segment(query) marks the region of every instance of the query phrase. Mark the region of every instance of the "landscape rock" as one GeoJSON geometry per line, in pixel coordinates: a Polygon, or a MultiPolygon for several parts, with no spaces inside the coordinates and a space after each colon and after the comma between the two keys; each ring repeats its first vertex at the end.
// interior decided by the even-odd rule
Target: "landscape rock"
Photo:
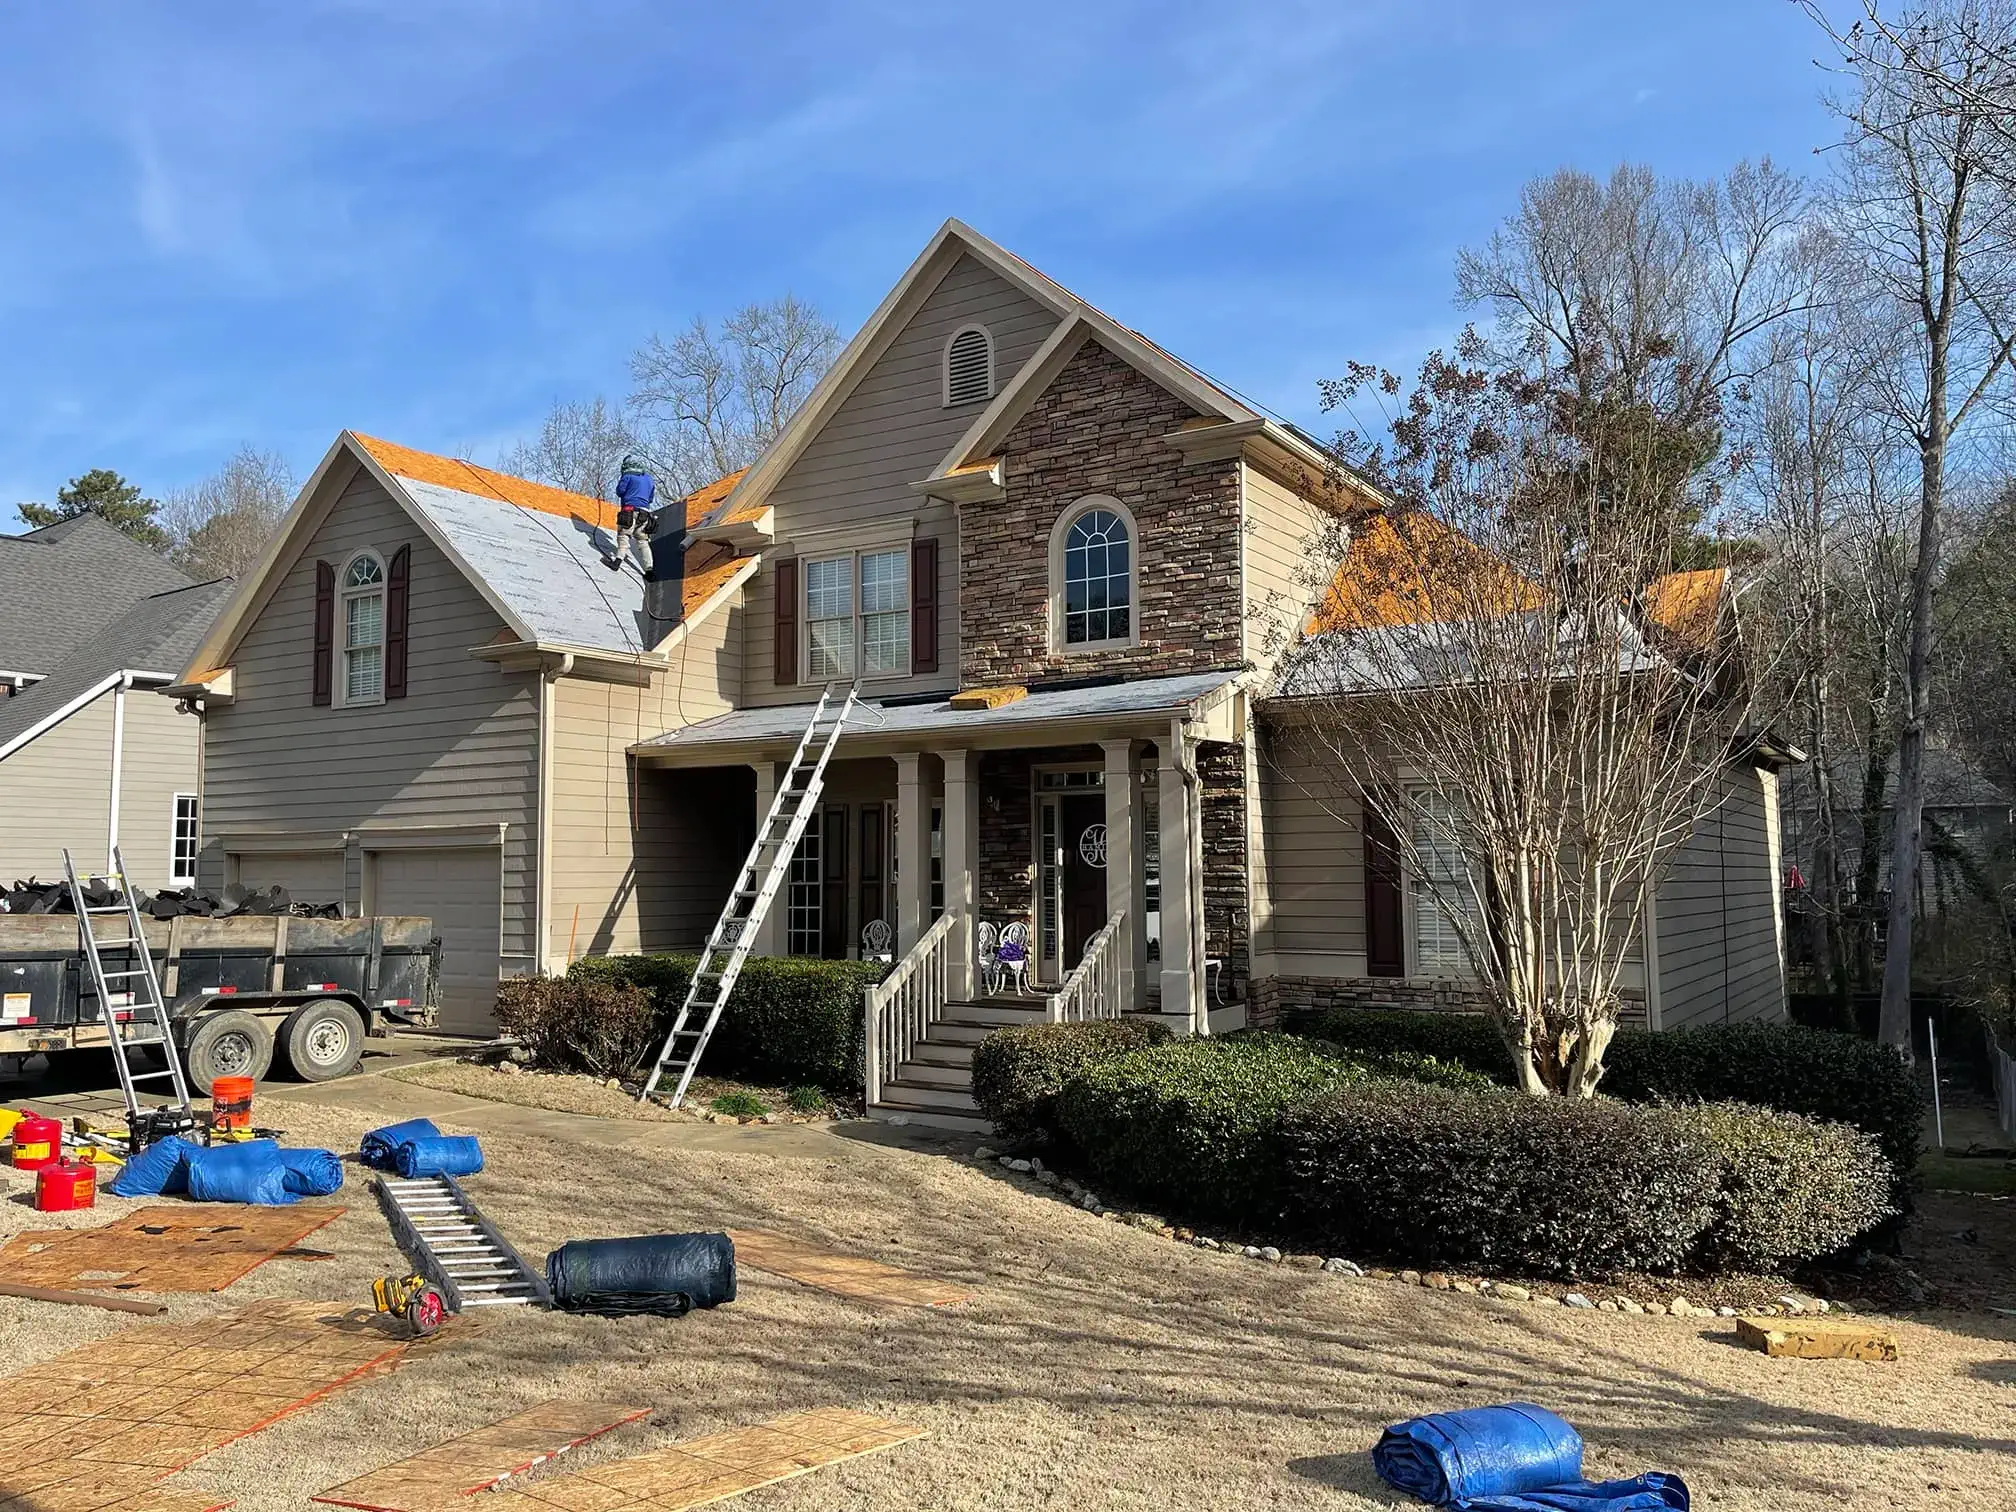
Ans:
{"type": "Polygon", "coordinates": [[[1624,1313],[1634,1315],[1643,1315],[1646,1310],[1644,1305],[1632,1299],[1619,1300],[1619,1309],[1624,1313]]]}
{"type": "Polygon", "coordinates": [[[1221,1247],[1217,1240],[1208,1236],[1195,1236],[1193,1242],[1196,1247],[1214,1251],[1218,1251],[1221,1247]]]}
{"type": "Polygon", "coordinates": [[[1044,1169],[1043,1161],[1036,1157],[1030,1157],[1028,1164],[1031,1170],[1039,1172],[1044,1169]]]}
{"type": "Polygon", "coordinates": [[[1398,1279],[1404,1284],[1411,1286],[1419,1286],[1424,1284],[1424,1276],[1417,1270],[1408,1269],[1400,1271],[1398,1279]]]}
{"type": "Polygon", "coordinates": [[[1599,1312],[1614,1313],[1619,1311],[1617,1304],[1607,1299],[1598,1302],[1595,1307],[1599,1312]]]}
{"type": "Polygon", "coordinates": [[[1493,1295],[1516,1302],[1523,1302],[1530,1299],[1531,1294],[1528,1289],[1514,1284],[1498,1283],[1493,1288],[1493,1295]]]}
{"type": "Polygon", "coordinates": [[[1667,1310],[1671,1316],[1684,1317],[1690,1315],[1691,1305],[1685,1297],[1681,1296],[1670,1300],[1667,1310]]]}
{"type": "Polygon", "coordinates": [[[1019,1174],[1026,1174],[1031,1172],[1033,1168],[1030,1161],[1018,1158],[1008,1161],[1008,1169],[1012,1172],[1019,1174]]]}
{"type": "Polygon", "coordinates": [[[1734,1308],[1726,1305],[1715,1308],[1715,1312],[1718,1317],[1726,1318],[1730,1318],[1738,1316],[1738,1311],[1734,1308]]]}
{"type": "Polygon", "coordinates": [[[1562,1305],[1573,1308],[1593,1311],[1594,1305],[1589,1298],[1582,1294],[1571,1292],[1562,1296],[1561,1301],[1562,1305]]]}
{"type": "Polygon", "coordinates": [[[1035,1173],[1037,1180],[1047,1187],[1056,1188],[1059,1184],[1059,1179],[1054,1171],[1044,1170],[1035,1173]]]}
{"type": "Polygon", "coordinates": [[[1315,1270],[1322,1269],[1324,1262],[1320,1255],[1302,1253],[1296,1253],[1286,1256],[1286,1263],[1298,1269],[1315,1270]]]}
{"type": "Polygon", "coordinates": [[[1258,1251],[1258,1258],[1269,1264],[1280,1263],[1283,1259],[1283,1254],[1277,1247],[1270,1245],[1260,1247],[1258,1251]]]}
{"type": "Polygon", "coordinates": [[[1443,1291],[1451,1289],[1452,1283],[1451,1278],[1441,1272],[1430,1272],[1423,1276],[1423,1284],[1432,1289],[1443,1291]]]}
{"type": "Polygon", "coordinates": [[[998,1153],[990,1147],[983,1145],[975,1150],[972,1157],[975,1161],[982,1162],[993,1160],[997,1158],[998,1153]]]}
{"type": "Polygon", "coordinates": [[[1451,1290],[1457,1293],[1472,1295],[1477,1294],[1478,1289],[1476,1285],[1465,1280],[1458,1279],[1451,1282],[1451,1290]]]}
{"type": "Polygon", "coordinates": [[[1246,1245],[1240,1250],[1241,1256],[1251,1259],[1258,1259],[1262,1257],[1262,1251],[1258,1246],[1246,1245]]]}
{"type": "Polygon", "coordinates": [[[1322,1269],[1327,1273],[1348,1275],[1360,1278],[1366,1274],[1362,1269],[1350,1260],[1339,1257],[1334,1257],[1323,1260],[1322,1269]]]}

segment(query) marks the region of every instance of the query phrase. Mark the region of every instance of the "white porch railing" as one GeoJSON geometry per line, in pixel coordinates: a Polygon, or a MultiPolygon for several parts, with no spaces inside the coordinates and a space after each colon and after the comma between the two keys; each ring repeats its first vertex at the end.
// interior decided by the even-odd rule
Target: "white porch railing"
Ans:
{"type": "Polygon", "coordinates": [[[1998,1124],[2004,1135],[2016,1140],[2016,1059],[2002,1048],[1993,1030],[1985,1028],[1991,1073],[1995,1086],[1998,1124]]]}
{"type": "Polygon", "coordinates": [[[1133,1005],[1133,958],[1130,923],[1124,909],[1116,912],[1086,945],[1083,956],[1062,987],[1048,998],[1047,1018],[1052,1023],[1115,1019],[1133,1005]]]}
{"type": "Polygon", "coordinates": [[[866,1101],[870,1106],[880,1101],[885,1077],[905,1062],[933,1024],[944,1018],[950,955],[947,944],[954,930],[954,914],[944,913],[881,982],[864,990],[866,1101]]]}

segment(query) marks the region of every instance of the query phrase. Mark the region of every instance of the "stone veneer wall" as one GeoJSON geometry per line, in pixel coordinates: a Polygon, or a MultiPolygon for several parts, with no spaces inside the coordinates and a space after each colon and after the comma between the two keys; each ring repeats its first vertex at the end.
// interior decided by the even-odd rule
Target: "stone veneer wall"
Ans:
{"type": "Polygon", "coordinates": [[[1072,759],[1028,750],[982,752],[978,764],[979,837],[976,897],[980,920],[1000,925],[1018,918],[1030,922],[1033,936],[1034,920],[1029,917],[1033,892],[1028,870],[1034,858],[1031,769],[1040,753],[1046,759],[1072,759]]]}
{"type": "Polygon", "coordinates": [[[1243,999],[1250,973],[1245,776],[1245,751],[1240,744],[1209,742],[1199,744],[1197,766],[1202,786],[1200,810],[1206,957],[1224,960],[1219,990],[1229,1004],[1243,999]]]}
{"type": "Polygon", "coordinates": [[[969,687],[1118,672],[1164,674],[1235,668],[1242,662],[1240,583],[1241,507],[1237,460],[1192,465],[1162,440],[1197,413],[1098,344],[1088,341],[1004,441],[1006,501],[962,507],[960,522],[960,682],[969,687]],[[1138,524],[1136,646],[1058,656],[1050,647],[1049,537],[1063,511],[1089,494],[1107,494],[1125,503],[1138,524]]]}
{"type": "MultiPolygon", "coordinates": [[[[1360,978],[1315,978],[1295,976],[1273,976],[1254,981],[1249,1009],[1249,1023],[1256,1027],[1280,1027],[1291,1015],[1334,1008],[1393,1009],[1439,1012],[1485,1012],[1489,1003],[1484,992],[1452,979],[1360,978]]],[[[1647,1024],[1643,1001],[1627,994],[1619,1020],[1624,1027],[1643,1028],[1647,1024]]]]}

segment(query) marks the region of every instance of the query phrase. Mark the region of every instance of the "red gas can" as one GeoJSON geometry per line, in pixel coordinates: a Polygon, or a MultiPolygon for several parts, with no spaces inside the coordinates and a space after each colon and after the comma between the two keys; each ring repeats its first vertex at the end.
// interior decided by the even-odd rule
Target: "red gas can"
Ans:
{"type": "Polygon", "coordinates": [[[48,1212],[68,1211],[93,1208],[95,1201],[95,1168],[92,1162],[65,1158],[40,1168],[37,1174],[35,1207],[37,1211],[48,1212]]]}
{"type": "Polygon", "coordinates": [[[12,1164],[16,1169],[38,1170],[61,1159],[61,1124],[56,1120],[38,1116],[27,1116],[14,1126],[12,1137],[12,1164]]]}

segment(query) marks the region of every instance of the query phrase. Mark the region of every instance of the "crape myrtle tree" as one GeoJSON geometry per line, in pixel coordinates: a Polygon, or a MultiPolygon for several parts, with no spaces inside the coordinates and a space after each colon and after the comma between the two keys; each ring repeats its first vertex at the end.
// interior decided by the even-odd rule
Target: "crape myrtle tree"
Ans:
{"type": "Polygon", "coordinates": [[[1674,560],[1698,548],[1697,522],[1714,509],[1719,487],[1720,409],[1668,345],[1649,337],[1628,369],[1593,351],[1563,369],[1539,342],[1511,361],[1468,331],[1454,353],[1430,356],[1410,393],[1394,375],[1359,365],[1325,394],[1336,405],[1378,404],[1390,433],[1380,441],[1348,432],[1337,441],[1338,465],[1381,502],[1343,511],[1316,557],[1354,553],[1366,591],[1335,588],[1283,682],[1289,739],[1309,742],[1342,813],[1362,808],[1370,861],[1406,876],[1415,920],[1426,910],[1459,943],[1466,974],[1488,998],[1526,1092],[1591,1097],[1640,956],[1647,901],[1677,849],[1727,793],[1729,772],[1764,726],[1774,669],[1753,664],[1722,575],[1668,576],[1674,560]],[[1687,393],[1684,407],[1663,407],[1660,393],[1687,393]]]}

